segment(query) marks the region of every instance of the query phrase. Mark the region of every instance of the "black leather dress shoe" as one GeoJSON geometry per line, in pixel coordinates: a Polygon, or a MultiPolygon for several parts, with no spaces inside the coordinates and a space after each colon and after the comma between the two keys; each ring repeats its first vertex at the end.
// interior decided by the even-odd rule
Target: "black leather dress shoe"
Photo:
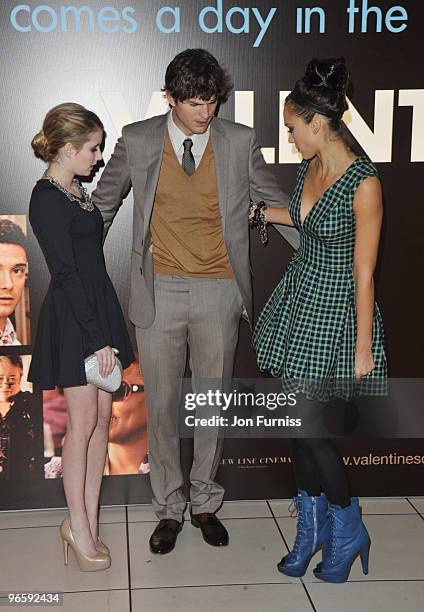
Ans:
{"type": "Polygon", "coordinates": [[[149,543],[151,552],[157,554],[166,554],[173,550],[175,545],[178,533],[182,530],[183,523],[173,519],[162,519],[156,527],[150,538],[149,543]]]}
{"type": "Polygon", "coordinates": [[[224,546],[228,545],[229,539],[228,533],[224,526],[216,516],[214,513],[201,513],[191,515],[191,522],[193,526],[200,528],[205,542],[213,546],[224,546]]]}

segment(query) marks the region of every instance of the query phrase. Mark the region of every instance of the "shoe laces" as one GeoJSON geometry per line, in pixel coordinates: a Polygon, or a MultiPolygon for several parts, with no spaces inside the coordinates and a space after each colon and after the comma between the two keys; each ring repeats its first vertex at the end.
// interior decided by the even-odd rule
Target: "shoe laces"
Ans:
{"type": "Polygon", "coordinates": [[[291,518],[298,516],[298,512],[297,497],[293,497],[291,502],[288,508],[289,513],[291,518]]]}
{"type": "Polygon", "coordinates": [[[336,529],[337,525],[336,516],[334,512],[329,509],[328,513],[330,525],[330,534],[329,539],[330,551],[329,555],[331,564],[335,563],[336,554],[337,550],[337,544],[336,529]]]}
{"type": "MultiPolygon", "coordinates": [[[[296,497],[294,497],[292,502],[289,506],[295,505],[291,513],[291,516],[297,516],[297,528],[295,541],[291,552],[294,554],[297,554],[299,548],[302,540],[304,527],[304,514],[302,511],[302,506],[300,500],[296,497]]],[[[290,512],[290,506],[289,510],[290,512]]]]}

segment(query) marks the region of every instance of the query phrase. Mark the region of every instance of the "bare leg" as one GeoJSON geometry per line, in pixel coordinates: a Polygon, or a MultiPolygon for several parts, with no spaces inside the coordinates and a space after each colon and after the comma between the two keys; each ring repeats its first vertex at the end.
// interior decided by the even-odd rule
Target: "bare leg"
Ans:
{"type": "Polygon", "coordinates": [[[67,427],[62,456],[63,482],[71,520],[72,531],[77,545],[83,554],[92,556],[96,554],[95,544],[92,538],[85,503],[85,489],[87,465],[87,454],[90,440],[95,429],[98,418],[97,398],[98,390],[91,384],[77,387],[69,387],[64,389],[68,409],[67,414],[67,427]]]}
{"type": "Polygon", "coordinates": [[[107,446],[112,402],[112,395],[102,390],[98,390],[98,404],[97,423],[89,443],[87,458],[87,466],[85,488],[85,504],[92,537],[94,542],[97,542],[98,534],[98,505],[103,473],[106,459],[107,446]]]}

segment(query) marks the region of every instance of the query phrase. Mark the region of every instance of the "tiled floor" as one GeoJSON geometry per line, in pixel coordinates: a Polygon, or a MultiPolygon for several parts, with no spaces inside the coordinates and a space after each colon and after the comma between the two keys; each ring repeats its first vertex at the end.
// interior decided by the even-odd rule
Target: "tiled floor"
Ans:
{"type": "MultiPolygon", "coordinates": [[[[289,500],[226,502],[219,514],[230,533],[230,546],[222,549],[213,548],[203,542],[200,532],[187,521],[173,552],[162,557],[150,554],[148,540],[156,522],[151,506],[136,506],[105,508],[101,511],[102,537],[111,549],[113,564],[108,571],[93,573],[79,573],[72,556],[69,567],[64,567],[57,527],[66,512],[62,510],[0,513],[0,591],[60,591],[64,593],[64,607],[36,606],[39,611],[58,609],[64,612],[140,612],[148,609],[157,612],[216,612],[221,610],[251,612],[400,612],[417,612],[423,609],[424,593],[424,498],[409,498],[373,499],[361,499],[364,519],[372,539],[369,576],[362,575],[359,559],[354,562],[348,584],[332,585],[317,581],[311,573],[318,556],[303,579],[288,578],[277,572],[275,565],[292,541],[297,521],[288,512],[289,500]]],[[[13,610],[29,610],[23,606],[14,606],[13,610]]]]}

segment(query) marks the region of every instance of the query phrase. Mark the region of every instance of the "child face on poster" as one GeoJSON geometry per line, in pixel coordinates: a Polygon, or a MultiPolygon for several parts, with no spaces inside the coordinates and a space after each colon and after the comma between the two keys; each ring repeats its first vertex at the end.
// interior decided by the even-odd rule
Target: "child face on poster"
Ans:
{"type": "Polygon", "coordinates": [[[10,402],[10,398],[20,392],[20,385],[22,377],[22,370],[23,372],[22,364],[19,357],[7,356],[0,356],[0,403],[6,402],[10,402]]]}

